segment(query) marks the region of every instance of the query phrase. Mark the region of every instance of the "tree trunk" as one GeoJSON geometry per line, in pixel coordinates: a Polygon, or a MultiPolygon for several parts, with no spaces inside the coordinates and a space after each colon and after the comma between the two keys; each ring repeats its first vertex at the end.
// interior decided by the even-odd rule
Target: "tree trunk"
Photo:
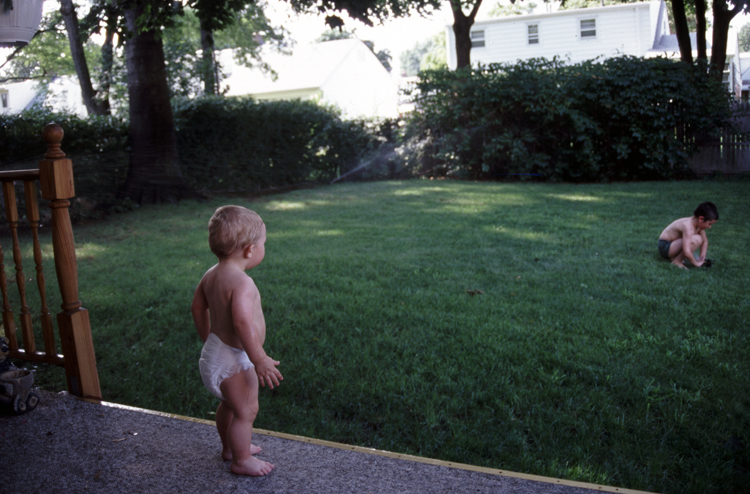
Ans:
{"type": "Polygon", "coordinates": [[[216,64],[214,57],[214,43],[213,32],[205,27],[203,21],[201,21],[200,33],[201,37],[203,79],[204,85],[204,94],[209,95],[217,95],[217,90],[216,64]]]}
{"type": "Polygon", "coordinates": [[[707,27],[706,20],[706,5],[705,0],[695,0],[696,17],[697,31],[696,29],[697,47],[697,61],[705,68],[708,64],[706,40],[706,31],[707,27]]]}
{"type": "Polygon", "coordinates": [[[450,2],[454,20],[453,29],[456,43],[456,51],[457,69],[470,67],[471,63],[471,28],[474,23],[478,10],[482,3],[482,0],[476,0],[471,12],[468,16],[463,13],[460,0],[452,0],[450,2]]]}
{"type": "Polygon", "coordinates": [[[682,61],[692,64],[693,60],[692,55],[692,49],[685,10],[685,5],[684,0],[672,0],[672,8],[675,25],[675,29],[682,61]]]}
{"type": "Polygon", "coordinates": [[[709,67],[709,75],[716,80],[721,81],[726,61],[728,30],[732,19],[743,10],[748,0],[737,2],[733,9],[730,10],[725,0],[713,0],[713,13],[714,17],[713,28],[712,51],[711,59],[709,67]]]}
{"type": "Polygon", "coordinates": [[[90,75],[85,56],[81,39],[77,15],[72,0],[60,0],[61,8],[61,14],[64,20],[69,39],[71,53],[81,89],[82,93],[82,99],[89,115],[108,115],[110,112],[109,101],[97,101],[95,97],[96,93],[92,85],[90,75]]]}
{"type": "Polygon", "coordinates": [[[195,197],[183,178],[179,167],[175,128],[169,93],[162,40],[154,30],[138,31],[137,19],[143,12],[142,6],[125,11],[126,25],[132,36],[126,42],[126,59],[128,90],[130,102],[130,141],[131,147],[128,174],[122,195],[138,203],[173,202],[186,197],[195,197]]]}
{"type": "Polygon", "coordinates": [[[117,29],[118,14],[111,10],[106,11],[107,19],[107,23],[105,31],[105,40],[101,48],[102,64],[101,72],[99,76],[99,100],[106,103],[109,109],[109,96],[113,80],[114,56],[114,39],[117,29]]]}

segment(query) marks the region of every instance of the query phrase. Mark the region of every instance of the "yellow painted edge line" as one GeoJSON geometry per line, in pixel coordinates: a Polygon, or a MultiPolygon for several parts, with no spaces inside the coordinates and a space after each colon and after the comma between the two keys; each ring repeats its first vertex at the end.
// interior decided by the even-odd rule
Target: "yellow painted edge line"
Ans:
{"type": "MultiPolygon", "coordinates": [[[[477,466],[466,464],[445,461],[351,445],[301,436],[255,428],[254,433],[294,441],[368,454],[444,467],[459,469],[481,473],[515,478],[552,484],[583,488],[603,492],[609,492],[621,494],[655,494],[650,492],[616,487],[606,486],[583,482],[567,480],[477,466]]],[[[162,417],[215,426],[215,421],[167,413],[92,399],[81,399],[84,401],[109,407],[139,412],[162,417]]]]}

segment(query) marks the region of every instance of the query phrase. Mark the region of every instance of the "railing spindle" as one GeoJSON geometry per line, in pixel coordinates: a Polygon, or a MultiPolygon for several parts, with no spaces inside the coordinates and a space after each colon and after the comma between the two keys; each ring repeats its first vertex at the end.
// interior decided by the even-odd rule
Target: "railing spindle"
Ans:
{"type": "Polygon", "coordinates": [[[12,310],[10,305],[7,288],[7,280],[5,270],[3,250],[0,244],[0,292],[2,293],[3,303],[3,312],[2,317],[5,335],[9,340],[10,348],[13,352],[18,349],[18,345],[15,328],[15,324],[12,310]]]}
{"type": "Polygon", "coordinates": [[[45,353],[47,357],[56,357],[56,349],[52,316],[47,304],[45,279],[43,269],[43,261],[38,231],[40,219],[36,185],[35,181],[27,179],[24,183],[25,196],[27,208],[27,216],[32,230],[34,259],[36,266],[37,275],[36,279],[40,297],[41,307],[40,320],[42,328],[45,353]]]}
{"type": "Polygon", "coordinates": [[[19,292],[21,303],[21,307],[20,318],[24,349],[26,352],[33,353],[36,351],[36,347],[33,332],[31,313],[28,307],[25,286],[25,277],[23,271],[21,250],[17,231],[19,216],[16,201],[15,187],[13,181],[6,181],[2,183],[6,209],[6,217],[11,229],[13,249],[13,255],[16,272],[16,280],[19,292]]]}

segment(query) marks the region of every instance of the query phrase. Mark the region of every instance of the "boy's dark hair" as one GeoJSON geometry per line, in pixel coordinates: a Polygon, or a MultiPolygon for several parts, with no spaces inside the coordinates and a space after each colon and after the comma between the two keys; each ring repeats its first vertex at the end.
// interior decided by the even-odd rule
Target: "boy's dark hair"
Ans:
{"type": "Polygon", "coordinates": [[[707,221],[718,220],[719,218],[717,207],[711,202],[706,201],[702,203],[695,209],[694,213],[694,217],[698,218],[698,217],[702,216],[706,222],[707,221]]]}

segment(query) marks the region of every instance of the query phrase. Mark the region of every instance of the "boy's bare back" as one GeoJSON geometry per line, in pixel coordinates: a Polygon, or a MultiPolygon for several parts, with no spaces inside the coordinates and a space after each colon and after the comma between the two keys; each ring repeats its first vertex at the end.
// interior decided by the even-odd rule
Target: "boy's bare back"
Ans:
{"type": "Polygon", "coordinates": [[[671,242],[681,238],[689,237],[697,233],[691,217],[684,217],[686,218],[681,218],[674,221],[665,228],[659,237],[660,240],[665,240],[671,242]]]}

